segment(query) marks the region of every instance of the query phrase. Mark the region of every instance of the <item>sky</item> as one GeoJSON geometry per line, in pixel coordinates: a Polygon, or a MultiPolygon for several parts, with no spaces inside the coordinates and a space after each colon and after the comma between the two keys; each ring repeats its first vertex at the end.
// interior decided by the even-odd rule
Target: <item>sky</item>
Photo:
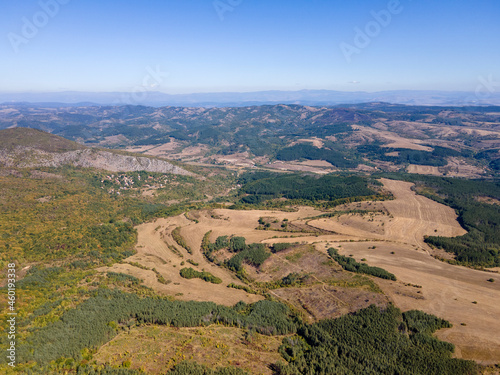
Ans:
{"type": "Polygon", "coordinates": [[[482,81],[492,82],[500,88],[500,34],[500,1],[496,0],[339,0],[26,0],[0,0],[0,92],[92,91],[97,92],[151,90],[174,94],[205,92],[322,89],[346,91],[419,90],[474,91],[482,81]]]}

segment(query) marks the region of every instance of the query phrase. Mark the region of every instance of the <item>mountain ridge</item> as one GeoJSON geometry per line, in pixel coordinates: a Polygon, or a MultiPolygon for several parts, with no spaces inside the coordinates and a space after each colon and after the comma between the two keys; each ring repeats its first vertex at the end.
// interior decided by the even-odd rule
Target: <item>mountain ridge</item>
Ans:
{"type": "Polygon", "coordinates": [[[162,159],[132,154],[88,147],[55,135],[37,129],[23,128],[12,128],[0,130],[0,167],[13,168],[59,167],[65,165],[72,165],[76,167],[101,169],[113,172],[129,172],[140,171],[177,174],[184,175],[192,175],[188,171],[162,159]]]}
{"type": "Polygon", "coordinates": [[[489,92],[484,95],[479,95],[474,91],[411,90],[392,90],[371,92],[361,91],[313,90],[284,91],[280,90],[273,90],[249,92],[217,92],[182,94],[170,94],[157,91],[149,91],[145,89],[143,95],[144,99],[138,99],[136,94],[129,92],[93,92],[67,91],[44,93],[25,92],[21,93],[0,93],[0,103],[9,104],[26,102],[31,103],[57,103],[70,104],[93,103],[97,105],[146,105],[158,107],[171,105],[178,106],[210,107],[239,106],[274,104],[331,105],[348,104],[371,102],[386,102],[396,104],[419,105],[446,105],[450,106],[473,105],[500,105],[500,92],[489,92]]]}

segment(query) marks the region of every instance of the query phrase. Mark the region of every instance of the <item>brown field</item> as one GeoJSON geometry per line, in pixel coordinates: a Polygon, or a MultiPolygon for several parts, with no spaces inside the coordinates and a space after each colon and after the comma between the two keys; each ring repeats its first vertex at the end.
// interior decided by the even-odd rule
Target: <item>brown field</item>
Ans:
{"type": "Polygon", "coordinates": [[[125,136],[121,135],[114,135],[116,136],[111,136],[105,137],[105,139],[104,140],[100,142],[100,145],[106,146],[107,145],[120,144],[126,142],[128,142],[128,140],[125,136]]]}
{"type": "Polygon", "coordinates": [[[247,266],[247,272],[252,279],[262,282],[277,281],[292,272],[311,275],[302,287],[274,289],[270,291],[274,296],[294,306],[312,321],[355,310],[371,303],[381,304],[386,303],[385,297],[373,288],[379,288],[402,310],[419,309],[451,321],[455,327],[438,332],[438,336],[457,345],[456,356],[486,363],[500,362],[500,326],[497,321],[500,314],[500,278],[498,274],[455,266],[432,258],[433,251],[423,240],[425,235],[459,236],[466,232],[458,223],[453,209],[416,194],[411,189],[412,183],[382,179],[385,188],[393,193],[395,199],[390,201],[353,203],[337,207],[339,217],[313,219],[324,213],[311,207],[300,207],[294,212],[254,210],[242,211],[219,209],[190,212],[188,216],[199,221],[188,220],[184,215],[163,219],[139,226],[138,253],[125,261],[138,262],[150,268],[155,267],[171,284],[159,284],[153,271],[142,270],[127,264],[115,264],[111,270],[129,273],[145,280],[145,284],[164,294],[176,295],[185,300],[207,300],[229,305],[239,301],[254,302],[262,297],[226,287],[230,282],[242,284],[228,270],[218,267],[206,261],[200,250],[201,239],[211,229],[211,242],[221,235],[236,235],[245,237],[248,243],[260,242],[270,244],[280,242],[298,243],[305,245],[273,255],[258,269],[247,266]],[[326,249],[331,246],[338,247],[342,254],[354,256],[358,261],[365,259],[368,264],[381,267],[396,275],[398,282],[365,277],[344,272],[326,256],[326,249]],[[257,229],[259,217],[272,218],[281,222],[286,218],[291,227],[308,225],[330,232],[310,233],[296,233],[257,229]],[[224,280],[222,284],[214,285],[197,279],[185,280],[179,276],[180,262],[190,259],[200,264],[194,269],[207,271],[224,280]],[[192,256],[174,242],[170,234],[178,226],[182,227],[181,233],[193,252],[192,256]],[[344,214],[346,210],[371,210],[364,214],[344,214]],[[493,283],[486,281],[491,277],[499,280],[493,283]],[[313,244],[316,250],[306,245],[313,244]]]}
{"type": "Polygon", "coordinates": [[[321,161],[315,160],[317,161],[296,162],[290,161],[292,162],[275,161],[266,165],[266,168],[277,170],[286,171],[290,171],[309,172],[319,174],[324,174],[331,173],[337,170],[339,170],[329,163],[325,161],[321,161]]]}
{"type": "Polygon", "coordinates": [[[419,165],[410,164],[407,168],[407,172],[409,173],[430,175],[439,176],[443,175],[444,174],[440,172],[438,167],[433,166],[429,166],[419,165]]]}
{"type": "MultiPolygon", "coordinates": [[[[310,221],[309,224],[325,230],[329,230],[339,233],[349,235],[355,238],[375,239],[413,245],[422,250],[429,251],[429,247],[424,241],[424,235],[438,235],[450,237],[461,235],[467,233],[456,220],[457,216],[452,208],[440,204],[422,196],[416,195],[411,189],[412,184],[406,182],[382,179],[385,188],[392,192],[396,199],[378,203],[378,207],[383,207],[389,214],[374,214],[362,216],[354,214],[348,214],[333,218],[310,221]]],[[[351,204],[350,207],[358,207],[360,204],[351,204]]]]}
{"type": "Polygon", "coordinates": [[[368,264],[381,267],[396,275],[399,281],[422,286],[421,293],[424,298],[420,299],[406,295],[392,286],[393,282],[377,281],[386,294],[403,310],[419,309],[449,320],[455,327],[439,331],[437,337],[456,344],[456,357],[473,359],[486,364],[498,363],[500,359],[500,326],[497,321],[500,314],[500,284],[486,281],[492,277],[500,282],[500,277],[496,277],[489,273],[451,265],[435,259],[409,245],[386,242],[359,242],[357,243],[337,243],[342,254],[351,255],[358,260],[365,259],[368,264]],[[376,249],[368,248],[376,245],[376,249]]]}
{"type": "MultiPolygon", "coordinates": [[[[438,332],[438,337],[456,344],[456,357],[476,360],[486,364],[496,363],[500,361],[500,326],[497,322],[497,318],[500,314],[500,284],[486,281],[494,274],[445,263],[428,256],[429,248],[423,241],[423,236],[436,233],[445,236],[454,236],[466,233],[456,221],[456,216],[453,210],[412,192],[410,183],[383,179],[384,186],[394,194],[396,199],[392,201],[380,202],[392,216],[379,216],[385,223],[382,235],[355,225],[343,225],[342,216],[337,223],[336,218],[326,219],[331,223],[326,223],[321,220],[309,223],[322,228],[332,230],[362,238],[371,238],[380,240],[373,242],[351,242],[339,241],[334,244],[345,255],[353,255],[357,260],[366,259],[368,264],[381,267],[396,275],[399,281],[422,286],[421,293],[424,299],[402,293],[396,283],[383,280],[377,282],[387,295],[403,310],[419,309],[449,320],[455,327],[438,332]],[[358,232],[352,231],[355,226],[358,232]]],[[[375,220],[369,224],[379,229],[375,220]]]]}
{"type": "Polygon", "coordinates": [[[400,136],[397,134],[390,131],[381,130],[358,125],[352,125],[353,129],[359,130],[360,134],[365,137],[378,139],[388,143],[382,146],[384,147],[393,148],[403,148],[416,150],[429,151],[433,150],[429,147],[421,145],[422,141],[418,139],[405,138],[400,136]]]}
{"type": "Polygon", "coordinates": [[[273,373],[267,366],[280,360],[281,356],[278,351],[284,336],[265,336],[256,333],[250,340],[245,340],[245,329],[214,326],[195,328],[178,328],[158,326],[147,326],[136,328],[121,334],[105,345],[101,347],[94,357],[98,364],[120,365],[125,361],[130,361],[132,369],[142,369],[149,374],[163,374],[176,364],[185,360],[194,361],[212,368],[231,366],[243,369],[252,374],[269,375],[273,373]]]}

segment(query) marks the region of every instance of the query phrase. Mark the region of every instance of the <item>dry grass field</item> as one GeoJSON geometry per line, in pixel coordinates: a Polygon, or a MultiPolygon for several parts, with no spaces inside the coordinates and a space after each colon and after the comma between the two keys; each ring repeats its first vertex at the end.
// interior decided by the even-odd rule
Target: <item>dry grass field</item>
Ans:
{"type": "Polygon", "coordinates": [[[418,174],[423,174],[428,175],[441,176],[444,174],[439,171],[439,168],[435,166],[431,166],[421,165],[410,164],[407,168],[407,172],[409,173],[418,174]]]}
{"type": "Polygon", "coordinates": [[[416,195],[411,189],[412,183],[382,179],[385,188],[389,190],[394,196],[394,200],[363,205],[356,203],[344,206],[343,209],[355,209],[374,210],[375,212],[363,215],[357,214],[346,214],[332,218],[310,221],[309,225],[347,235],[357,239],[374,239],[413,245],[422,250],[429,251],[429,247],[424,242],[424,235],[438,235],[450,237],[466,234],[466,231],[458,224],[456,214],[452,208],[440,204],[422,196],[416,195]]]}
{"type": "MultiPolygon", "coordinates": [[[[423,241],[423,236],[437,234],[445,236],[456,236],[465,233],[456,220],[456,216],[453,210],[421,196],[414,195],[410,183],[383,179],[384,186],[394,194],[396,199],[392,201],[380,202],[389,212],[390,216],[382,215],[378,225],[376,220],[370,223],[378,229],[383,222],[383,234],[361,229],[356,233],[350,225],[342,225],[342,220],[330,219],[331,225],[321,221],[317,224],[322,228],[337,231],[355,236],[376,239],[380,241],[368,242],[350,242],[340,241],[333,244],[338,247],[343,255],[351,255],[359,261],[364,258],[369,265],[381,267],[394,274],[400,282],[422,286],[421,291],[422,298],[404,293],[396,283],[383,280],[377,282],[387,295],[403,310],[418,309],[450,320],[453,324],[453,328],[438,332],[438,337],[455,344],[457,348],[456,355],[461,358],[472,359],[487,364],[500,362],[500,326],[497,321],[500,314],[500,283],[486,281],[492,277],[500,282],[500,278],[491,273],[448,264],[435,259],[428,254],[430,249],[423,241]]],[[[316,221],[309,224],[316,225],[316,221]]]]}
{"type": "Polygon", "coordinates": [[[247,267],[247,271],[250,277],[258,282],[274,282],[282,279],[291,273],[307,276],[300,287],[287,287],[273,290],[269,293],[292,305],[298,310],[311,322],[329,318],[335,318],[374,304],[382,307],[387,305],[388,300],[369,278],[359,275],[355,275],[346,272],[327,255],[319,251],[312,245],[298,245],[281,252],[274,254],[264,262],[260,268],[247,267]]]}
{"type": "Polygon", "coordinates": [[[402,292],[398,283],[382,280],[376,281],[385,293],[403,310],[419,309],[449,320],[454,326],[450,329],[439,331],[437,337],[455,344],[457,348],[456,355],[462,358],[473,359],[486,364],[497,363],[500,359],[500,326],[497,321],[500,314],[500,279],[499,275],[452,265],[437,260],[409,245],[392,242],[357,242],[353,243],[339,243],[335,244],[343,255],[352,255],[358,261],[364,258],[369,265],[381,267],[394,274],[400,282],[419,285],[422,298],[402,292]],[[496,282],[487,282],[492,276],[496,282]]]}
{"type": "Polygon", "coordinates": [[[418,139],[406,138],[402,137],[399,135],[390,131],[376,129],[364,126],[356,125],[352,125],[352,128],[358,130],[362,136],[387,142],[383,147],[392,148],[403,148],[416,150],[429,151],[433,150],[429,147],[419,144],[424,142],[418,139]]]}
{"type": "Polygon", "coordinates": [[[188,220],[185,215],[163,219],[138,226],[137,254],[125,261],[136,262],[151,269],[155,268],[170,284],[161,284],[152,270],[144,270],[129,264],[116,264],[110,270],[132,274],[143,279],[145,284],[162,293],[186,300],[206,300],[230,306],[238,301],[255,302],[263,297],[227,287],[229,283],[243,284],[229,271],[206,261],[200,250],[202,238],[209,230],[212,243],[218,236],[233,235],[246,237],[247,243],[299,242],[300,246],[273,255],[258,269],[246,266],[249,277],[257,282],[271,282],[279,280],[291,272],[310,275],[304,285],[270,290],[271,294],[299,310],[311,321],[340,315],[375,303],[382,306],[388,299],[404,310],[419,309],[451,321],[455,327],[438,332],[439,337],[456,344],[456,357],[476,360],[483,363],[500,362],[500,278],[497,274],[451,265],[432,258],[433,251],[424,242],[424,235],[458,236],[465,233],[456,220],[455,210],[413,193],[411,183],[382,179],[384,187],[396,197],[391,201],[353,203],[337,207],[338,215],[327,218],[317,218],[322,212],[310,207],[298,207],[295,212],[252,210],[243,211],[219,209],[190,212],[188,220]],[[351,255],[359,261],[365,261],[370,265],[381,267],[396,275],[398,282],[367,277],[344,272],[326,256],[326,248],[334,246],[344,255],[351,255]],[[305,233],[257,229],[260,217],[281,221],[288,219],[289,227],[315,227],[329,232],[305,233]],[[183,267],[192,267],[200,271],[205,270],[222,279],[223,283],[216,285],[197,279],[186,280],[180,277],[179,270],[183,267]],[[191,255],[173,240],[171,233],[177,227],[181,227],[181,234],[192,251],[191,255]],[[358,213],[344,213],[350,210],[363,210],[368,212],[358,213]],[[187,263],[187,258],[200,265],[196,266],[187,263]],[[492,276],[496,282],[487,282],[492,276]]]}
{"type": "Polygon", "coordinates": [[[267,168],[278,171],[289,171],[308,172],[318,174],[326,174],[334,172],[339,170],[329,163],[324,161],[314,160],[313,161],[299,162],[292,161],[288,162],[280,161],[274,161],[266,165],[266,169],[267,168]]]}
{"type": "Polygon", "coordinates": [[[252,374],[269,375],[273,373],[267,366],[280,360],[282,356],[277,352],[284,336],[266,336],[256,333],[249,337],[245,335],[246,331],[241,329],[218,326],[213,326],[197,328],[177,328],[157,326],[143,326],[121,334],[99,349],[94,358],[99,364],[119,365],[128,360],[133,364],[141,364],[138,368],[133,365],[131,368],[145,370],[149,374],[163,374],[176,364],[185,360],[194,361],[212,368],[231,366],[243,369],[252,374]]]}

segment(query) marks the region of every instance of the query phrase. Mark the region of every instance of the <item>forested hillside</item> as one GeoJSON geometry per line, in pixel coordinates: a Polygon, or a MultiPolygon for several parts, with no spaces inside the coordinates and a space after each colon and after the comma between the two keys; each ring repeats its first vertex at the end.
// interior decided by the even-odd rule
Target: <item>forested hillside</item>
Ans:
{"type": "Polygon", "coordinates": [[[376,190],[381,184],[374,180],[363,176],[355,175],[327,175],[322,177],[300,174],[277,174],[269,172],[256,172],[254,173],[247,173],[241,176],[238,181],[242,186],[239,192],[245,194],[241,199],[241,203],[253,204],[257,204],[278,198],[284,198],[298,202],[305,203],[322,203],[325,207],[337,204],[372,199],[386,199],[389,197],[376,190]]]}
{"type": "Polygon", "coordinates": [[[134,148],[142,152],[166,144],[172,145],[164,152],[177,159],[184,160],[193,159],[192,149],[184,155],[183,150],[198,146],[204,150],[197,158],[205,162],[217,163],[222,156],[248,152],[247,158],[259,164],[264,161],[259,159],[288,161],[303,160],[324,160],[339,168],[354,169],[360,164],[390,171],[389,165],[404,169],[409,164],[440,167],[440,173],[471,173],[470,168],[474,166],[479,174],[487,175],[498,172],[499,149],[500,144],[498,107],[433,107],[393,105],[382,103],[329,107],[312,107],[296,105],[271,105],[230,108],[203,108],[124,106],[40,108],[34,105],[0,106],[6,112],[0,112],[0,130],[14,126],[39,129],[90,145],[97,145],[116,148],[134,148]],[[459,171],[454,170],[458,163],[459,171]]]}
{"type": "Polygon", "coordinates": [[[279,374],[299,375],[306,374],[359,374],[363,373],[378,374],[433,374],[437,375],[476,374],[477,370],[475,363],[450,358],[454,347],[447,343],[441,342],[430,335],[439,328],[448,327],[450,323],[417,311],[410,311],[402,314],[398,309],[391,307],[381,313],[374,306],[352,315],[348,315],[338,319],[324,321],[300,329],[297,337],[285,339],[281,350],[289,365],[277,365],[279,374]]]}
{"type": "MultiPolygon", "coordinates": [[[[298,331],[298,336],[284,337],[281,353],[289,365],[278,363],[273,366],[276,374],[338,373],[355,374],[368,371],[377,373],[394,372],[405,374],[477,374],[477,368],[473,362],[451,359],[450,355],[453,351],[453,345],[436,340],[430,335],[437,329],[450,326],[448,322],[416,311],[408,312],[402,315],[398,309],[390,307],[385,311],[380,311],[374,306],[360,312],[334,320],[328,320],[312,325],[303,325],[286,306],[275,302],[263,301],[250,306],[238,304],[232,308],[218,306],[212,303],[179,302],[156,298],[140,298],[135,295],[116,291],[102,290],[95,293],[78,307],[63,314],[60,320],[33,331],[24,341],[19,349],[20,363],[34,359],[38,364],[40,374],[46,363],[59,358],[72,358],[73,360],[57,361],[47,367],[83,371],[86,363],[78,363],[88,354],[84,354],[108,341],[118,333],[137,324],[153,324],[177,327],[204,326],[216,323],[230,326],[247,327],[267,335],[287,335],[298,331]]],[[[172,374],[197,374],[203,368],[185,363],[173,369],[172,374]]],[[[237,374],[242,372],[228,370],[222,374],[237,374]]],[[[126,367],[122,373],[127,374],[126,367]]]]}

